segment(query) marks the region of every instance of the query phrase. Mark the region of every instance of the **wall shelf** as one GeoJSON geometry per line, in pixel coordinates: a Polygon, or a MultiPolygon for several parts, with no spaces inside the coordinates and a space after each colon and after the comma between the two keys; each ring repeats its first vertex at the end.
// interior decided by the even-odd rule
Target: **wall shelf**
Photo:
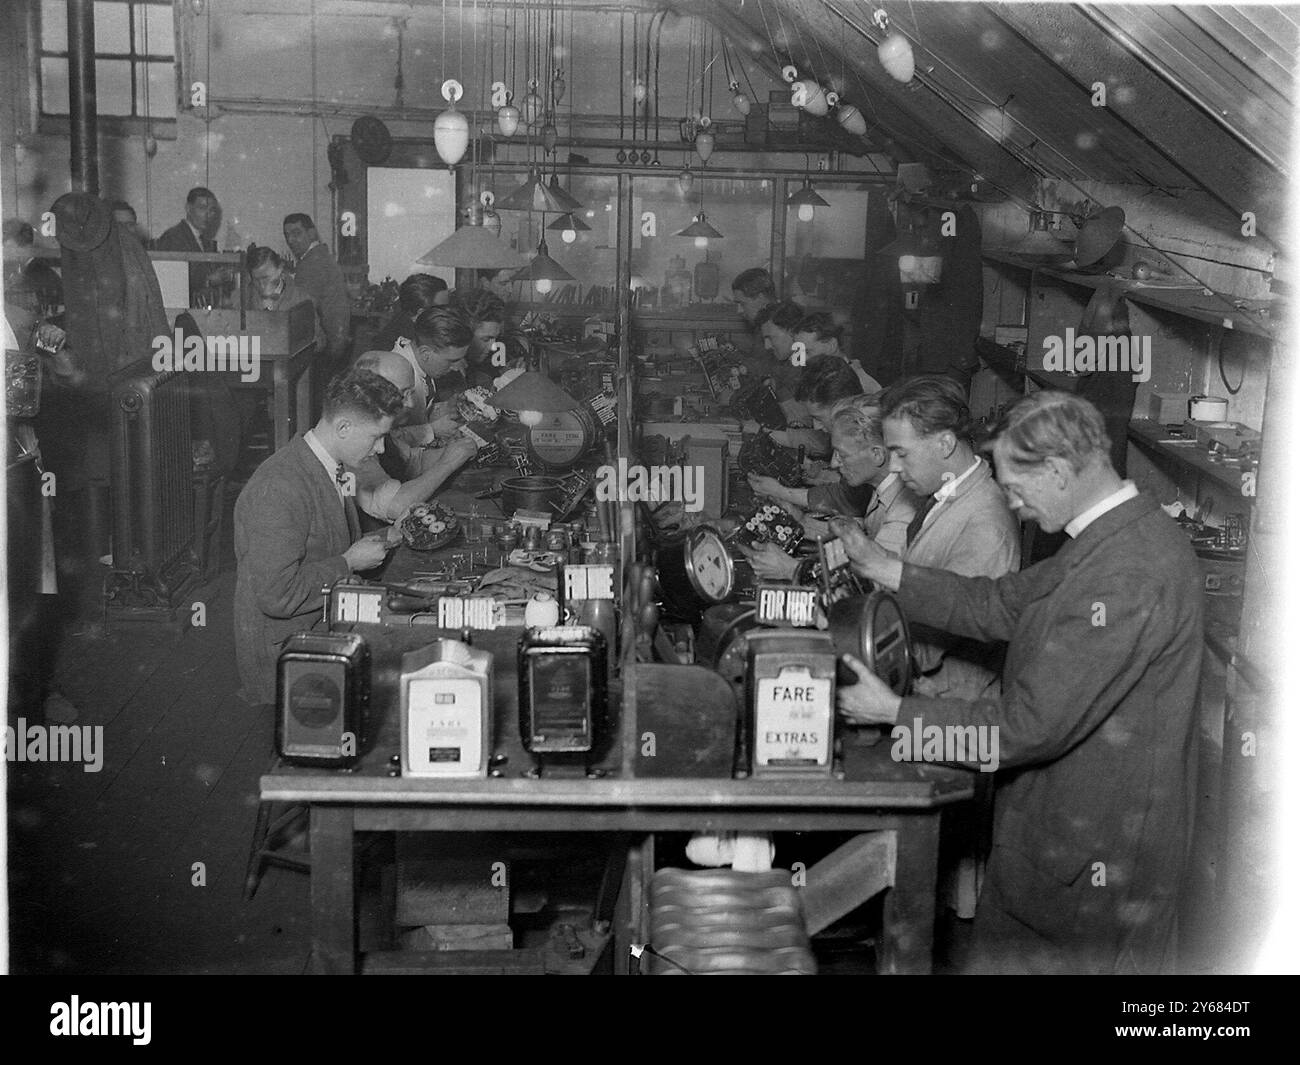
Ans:
{"type": "Polygon", "coordinates": [[[1063,372],[1042,370],[1028,365],[1020,365],[1021,356],[1014,350],[982,337],[976,339],[976,353],[995,370],[1002,374],[1015,376],[1031,380],[1042,388],[1070,392],[1074,391],[1079,378],[1063,372]]]}
{"type": "Polygon", "coordinates": [[[1241,498],[1243,505],[1253,505],[1253,497],[1241,495],[1243,472],[1240,468],[1210,461],[1206,450],[1190,442],[1183,442],[1170,437],[1164,427],[1148,419],[1135,419],[1129,423],[1128,438],[1149,453],[1167,461],[1171,461],[1212,481],[1218,486],[1241,498]]]}
{"type": "MultiPolygon", "coordinates": [[[[1262,324],[1253,316],[1233,308],[1234,297],[1221,293],[1209,293],[1203,288],[1177,289],[1147,287],[1137,281],[1125,281],[1125,299],[1157,310],[1171,313],[1272,340],[1276,324],[1262,324]]],[[[1042,274],[1077,286],[1095,290],[1108,281],[1119,280],[1104,274],[1088,274],[1071,271],[1060,267],[1024,261],[1000,251],[984,251],[983,257],[986,261],[1042,274]]]]}

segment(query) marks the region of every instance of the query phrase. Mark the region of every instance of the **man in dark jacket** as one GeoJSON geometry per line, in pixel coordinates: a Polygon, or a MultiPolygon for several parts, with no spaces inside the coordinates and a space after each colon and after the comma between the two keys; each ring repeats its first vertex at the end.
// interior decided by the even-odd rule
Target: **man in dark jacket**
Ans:
{"type": "MultiPolygon", "coordinates": [[[[220,206],[214,194],[208,188],[196,187],[189,191],[186,200],[185,218],[164,232],[154,243],[154,250],[161,251],[198,253],[202,252],[215,253],[217,249],[214,232],[219,224],[220,206]]],[[[217,280],[221,277],[221,267],[212,264],[189,263],[191,306],[198,306],[195,296],[203,290],[210,279],[217,280]]]]}
{"type": "Polygon", "coordinates": [[[259,466],[240,494],[235,507],[234,532],[237,572],[234,606],[237,663],[242,683],[241,698],[252,704],[270,703],[275,695],[275,665],[282,643],[293,634],[311,629],[321,616],[320,588],[353,572],[364,572],[383,562],[387,549],[383,533],[361,538],[355,498],[355,476],[346,473],[372,455],[403,406],[403,394],[390,382],[367,370],[353,370],[329,382],[323,415],[314,428],[292,440],[259,466]]]}
{"type": "Polygon", "coordinates": [[[1056,555],[1024,571],[995,579],[963,577],[890,559],[854,527],[836,525],[859,573],[898,591],[908,619],[977,639],[1009,641],[1001,698],[896,697],[857,660],[848,659],[860,682],[840,689],[840,712],[852,723],[894,724],[895,750],[903,760],[921,749],[914,736],[936,737],[944,761],[999,769],[992,851],[975,921],[974,969],[989,972],[1149,973],[1169,971],[1173,966],[1178,892],[1190,849],[1195,797],[1196,699],[1202,647],[1203,604],[1199,570],[1187,538],[1156,504],[1113,472],[1103,418],[1092,404],[1076,396],[1046,390],[1019,401],[999,429],[994,450],[997,477],[1015,510],[1051,531],[1064,529],[1071,539],[1056,555]]]}
{"type": "Polygon", "coordinates": [[[338,368],[349,353],[350,341],[350,299],[342,271],[323,242],[310,216],[295,212],[284,219],[283,230],[285,241],[295,259],[294,278],[299,288],[312,298],[326,339],[327,365],[338,368]]]}

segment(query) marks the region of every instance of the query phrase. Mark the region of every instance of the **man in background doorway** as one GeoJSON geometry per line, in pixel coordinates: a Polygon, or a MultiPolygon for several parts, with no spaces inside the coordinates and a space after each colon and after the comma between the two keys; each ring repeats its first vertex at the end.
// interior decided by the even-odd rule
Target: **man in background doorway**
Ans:
{"type": "Polygon", "coordinates": [[[350,352],[350,299],[342,272],[323,242],[310,216],[302,213],[293,213],[284,218],[283,229],[285,242],[295,259],[294,276],[298,287],[312,298],[326,339],[327,365],[337,370],[350,352]]]}

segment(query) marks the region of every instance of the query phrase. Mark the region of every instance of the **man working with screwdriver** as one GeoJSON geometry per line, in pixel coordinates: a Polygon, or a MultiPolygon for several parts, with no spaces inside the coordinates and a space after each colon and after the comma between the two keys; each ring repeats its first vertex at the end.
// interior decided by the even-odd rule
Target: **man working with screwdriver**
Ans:
{"type": "Polygon", "coordinates": [[[383,562],[390,546],[384,532],[362,537],[355,499],[355,476],[347,471],[371,455],[403,407],[403,394],[387,380],[367,370],[354,369],[330,381],[321,418],[311,430],[297,436],[259,466],[241,492],[235,506],[234,531],[237,572],[234,606],[236,654],[242,684],[241,697],[252,705],[271,703],[275,696],[275,666],[281,646],[290,635],[311,629],[321,616],[321,588],[350,573],[370,571],[383,562]]]}
{"type": "Polygon", "coordinates": [[[1190,849],[1195,790],[1195,709],[1202,645],[1203,606],[1200,572],[1187,538],[1155,503],[1114,472],[1103,417],[1088,401],[1071,394],[1043,390],[1016,403],[998,429],[993,450],[998,480],[1017,514],[1071,537],[1056,555],[1024,571],[996,578],[966,577],[893,558],[851,523],[833,522],[858,573],[898,592],[908,619],[979,640],[1009,641],[1002,690],[977,697],[896,696],[858,660],[845,656],[859,681],[839,691],[839,712],[852,723],[896,725],[908,730],[985,728],[1000,753],[992,849],[975,919],[974,970],[1003,973],[1140,973],[1169,971],[1173,966],[1178,895],[1190,849]]]}

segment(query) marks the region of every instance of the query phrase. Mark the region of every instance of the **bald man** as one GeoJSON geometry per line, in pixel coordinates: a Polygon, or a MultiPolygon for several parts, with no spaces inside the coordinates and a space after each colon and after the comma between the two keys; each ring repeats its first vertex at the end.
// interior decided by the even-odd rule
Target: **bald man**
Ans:
{"type": "MultiPolygon", "coordinates": [[[[445,447],[429,452],[435,457],[426,463],[419,476],[404,482],[391,477],[382,467],[375,453],[352,471],[356,477],[356,494],[358,506],[368,515],[384,522],[396,522],[412,506],[430,498],[445,481],[476,454],[477,446],[468,437],[458,436],[445,447]]],[[[358,357],[356,368],[369,370],[386,379],[401,391],[408,409],[416,406],[414,369],[402,354],[391,351],[370,351],[358,357]]]]}

